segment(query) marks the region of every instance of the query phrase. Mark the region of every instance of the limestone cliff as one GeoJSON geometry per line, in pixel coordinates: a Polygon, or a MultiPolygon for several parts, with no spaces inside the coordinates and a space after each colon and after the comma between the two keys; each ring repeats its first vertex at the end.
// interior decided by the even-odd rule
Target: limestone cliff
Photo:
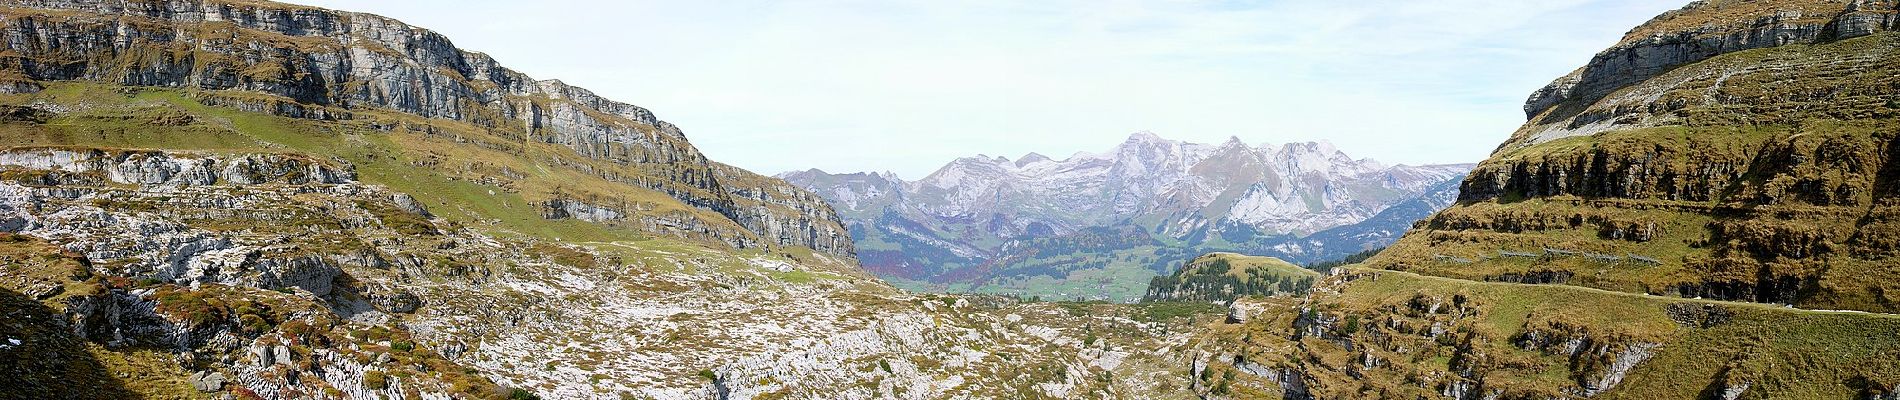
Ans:
{"type": "MultiPolygon", "coordinates": [[[[714,212],[730,221],[667,218],[643,220],[644,225],[684,226],[702,236],[741,247],[796,245],[848,258],[853,252],[847,235],[820,201],[783,208],[745,207],[739,197],[783,186],[774,180],[735,168],[720,168],[691,145],[678,127],[658,119],[647,109],[611,100],[556,80],[538,80],[506,68],[488,56],[459,49],[442,35],[381,16],[259,1],[182,0],[176,1],[26,1],[7,1],[0,27],[6,53],[0,56],[0,77],[7,92],[34,92],[49,82],[72,81],[186,89],[201,103],[317,120],[365,120],[364,111],[390,111],[422,118],[423,125],[449,120],[498,138],[488,146],[517,147],[528,142],[566,146],[587,162],[549,161],[612,181],[660,192],[689,206],[714,212]]],[[[587,204],[604,210],[589,215],[637,215],[637,204],[587,204]]],[[[582,202],[551,191],[525,195],[549,199],[551,210],[582,202]]],[[[428,131],[456,136],[441,127],[429,126],[428,131]]]]}
{"type": "Polygon", "coordinates": [[[1900,233],[1900,136],[1895,135],[1900,100],[1900,34],[1895,34],[1895,1],[1701,1],[1651,20],[1578,71],[1531,96],[1526,106],[1532,119],[1464,180],[1458,205],[1432,217],[1372,264],[1383,267],[1465,278],[1575,284],[1622,291],[1791,304],[1800,306],[1891,312],[1900,309],[1900,263],[1893,258],[1900,233]]]}

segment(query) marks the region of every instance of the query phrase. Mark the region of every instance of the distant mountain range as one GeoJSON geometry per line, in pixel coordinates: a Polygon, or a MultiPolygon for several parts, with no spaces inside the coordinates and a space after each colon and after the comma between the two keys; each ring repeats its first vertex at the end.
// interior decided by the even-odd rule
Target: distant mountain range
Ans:
{"type": "Polygon", "coordinates": [[[846,222],[866,268],[901,285],[930,290],[973,291],[1116,300],[1138,299],[1149,279],[1209,250],[1268,255],[1299,263],[1329,260],[1388,244],[1417,220],[1452,203],[1469,164],[1418,166],[1392,165],[1351,157],[1326,143],[1248,145],[1236,138],[1214,145],[1170,140],[1141,131],[1105,153],[1078,153],[1060,161],[1034,152],[1015,159],[980,155],[956,160],[918,181],[906,181],[890,173],[831,174],[817,169],[779,174],[780,178],[806,188],[831,202],[846,222]]]}

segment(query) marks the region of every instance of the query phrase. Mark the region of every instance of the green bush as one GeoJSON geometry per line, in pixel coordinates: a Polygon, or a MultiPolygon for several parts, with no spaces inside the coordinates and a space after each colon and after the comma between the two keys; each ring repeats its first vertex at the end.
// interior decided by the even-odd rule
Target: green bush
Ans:
{"type": "Polygon", "coordinates": [[[366,371],[363,378],[363,382],[365,386],[375,390],[382,390],[388,387],[387,377],[382,371],[376,370],[366,371]]]}
{"type": "Polygon", "coordinates": [[[509,400],[540,400],[541,398],[537,395],[524,389],[515,388],[510,390],[508,397],[509,400]]]}

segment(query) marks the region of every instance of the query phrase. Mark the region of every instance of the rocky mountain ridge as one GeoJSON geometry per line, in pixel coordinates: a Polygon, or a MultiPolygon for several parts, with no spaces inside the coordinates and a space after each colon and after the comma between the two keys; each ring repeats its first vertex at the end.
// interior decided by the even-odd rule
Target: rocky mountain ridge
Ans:
{"type": "Polygon", "coordinates": [[[1385,245],[1411,225],[1400,213],[1417,219],[1449,203],[1454,183],[1468,165],[1390,166],[1369,159],[1355,159],[1324,142],[1250,146],[1233,137],[1217,146],[1169,140],[1140,131],[1106,153],[1078,153],[1060,161],[1033,152],[1018,159],[983,156],[961,158],[914,182],[886,173],[831,174],[813,169],[778,175],[831,201],[849,225],[868,269],[887,277],[943,284],[1015,279],[1040,274],[1064,279],[1076,265],[1106,263],[1136,265],[1127,280],[1134,289],[1119,300],[1133,300],[1149,276],[1164,273],[1202,251],[1230,250],[1272,255],[1302,262],[1319,262],[1385,245]],[[1102,247],[1102,251],[1064,252],[1076,246],[1102,247]],[[1374,218],[1389,210],[1392,218],[1374,218]],[[1107,256],[1110,251],[1135,252],[1107,256]],[[1377,220],[1378,226],[1358,224],[1377,220]]]}

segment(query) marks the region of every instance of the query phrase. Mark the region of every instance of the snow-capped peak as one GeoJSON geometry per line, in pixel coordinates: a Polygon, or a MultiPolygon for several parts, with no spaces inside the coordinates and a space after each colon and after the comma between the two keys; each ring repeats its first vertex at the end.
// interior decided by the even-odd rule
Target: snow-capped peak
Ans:
{"type": "Polygon", "coordinates": [[[905,206],[927,215],[961,218],[1023,218],[1065,226],[1081,226],[1155,215],[1190,215],[1202,212],[1223,213],[1211,219],[1251,224],[1263,232],[1308,232],[1354,222],[1399,199],[1394,193],[1409,193],[1447,178],[1446,172],[1417,167],[1389,167],[1369,159],[1354,159],[1326,141],[1250,146],[1236,136],[1214,145],[1169,140],[1148,131],[1140,131],[1103,153],[1080,152],[1059,161],[1032,151],[1013,161],[1008,158],[979,155],[957,159],[906,188],[905,206]],[[1361,193],[1361,187],[1385,187],[1361,193]]]}

